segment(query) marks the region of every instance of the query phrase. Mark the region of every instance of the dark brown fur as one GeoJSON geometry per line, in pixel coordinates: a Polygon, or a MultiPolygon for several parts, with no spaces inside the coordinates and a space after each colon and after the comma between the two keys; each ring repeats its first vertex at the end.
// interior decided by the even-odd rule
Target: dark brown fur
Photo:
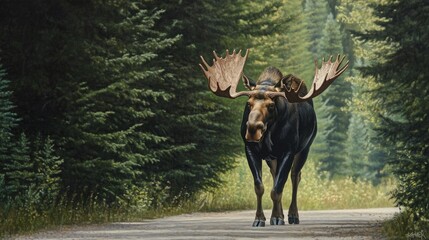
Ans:
{"type": "Polygon", "coordinates": [[[272,83],[269,85],[276,85],[283,77],[283,76],[279,69],[278,69],[274,67],[267,67],[261,74],[258,79],[257,83],[256,83],[257,85],[263,83],[261,82],[265,82],[272,83]]]}
{"type": "Polygon", "coordinates": [[[284,77],[283,76],[280,70],[274,67],[267,67],[260,75],[256,84],[258,85],[261,84],[275,86],[273,85],[278,85],[281,80],[285,86],[289,89],[291,88],[295,90],[301,85],[300,89],[299,90],[299,96],[305,96],[308,92],[307,88],[304,81],[290,74],[284,77]]]}

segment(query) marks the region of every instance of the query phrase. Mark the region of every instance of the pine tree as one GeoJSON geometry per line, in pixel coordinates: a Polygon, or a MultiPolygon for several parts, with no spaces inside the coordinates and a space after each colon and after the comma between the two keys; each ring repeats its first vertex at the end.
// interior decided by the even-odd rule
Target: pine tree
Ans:
{"type": "Polygon", "coordinates": [[[427,132],[429,121],[428,115],[429,107],[427,103],[429,99],[427,80],[429,76],[427,55],[429,54],[429,32],[428,15],[429,6],[427,1],[419,0],[411,1],[397,1],[375,6],[375,13],[380,18],[389,20],[378,22],[380,28],[370,31],[361,32],[360,37],[368,42],[378,42],[388,46],[394,46],[393,51],[387,52],[388,48],[383,49],[384,53],[383,58],[374,61],[368,66],[362,68],[363,74],[374,78],[380,86],[372,94],[373,98],[379,99],[379,103],[384,111],[379,112],[382,122],[378,130],[382,137],[379,142],[395,147],[390,153],[390,162],[399,181],[399,185],[394,193],[397,203],[407,207],[419,218],[429,219],[427,208],[429,204],[429,187],[428,183],[429,169],[429,136],[427,132]]]}
{"type": "MultiPolygon", "coordinates": [[[[343,79],[341,78],[335,81],[325,93],[315,100],[315,108],[318,118],[318,134],[312,147],[317,154],[316,158],[319,163],[319,171],[324,173],[329,177],[333,177],[337,175],[343,175],[344,171],[341,166],[345,161],[345,144],[348,122],[344,118],[344,110],[346,99],[341,100],[342,95],[338,91],[343,89],[340,85],[344,86],[343,79]]],[[[314,57],[320,62],[322,57],[327,58],[332,55],[343,53],[342,44],[342,36],[339,25],[335,21],[328,8],[328,2],[323,0],[306,0],[304,6],[306,17],[307,28],[310,34],[311,43],[310,49],[314,57]]]]}
{"type": "Polygon", "coordinates": [[[73,2],[65,0],[49,1],[40,1],[23,4],[17,1],[5,2],[0,10],[0,41],[10,74],[13,79],[14,96],[17,101],[19,115],[23,117],[20,127],[33,139],[40,133],[45,139],[49,135],[58,147],[58,156],[64,159],[63,170],[61,174],[63,187],[70,191],[69,196],[87,197],[92,196],[111,202],[124,195],[128,188],[135,185],[141,186],[144,175],[142,171],[144,165],[159,161],[165,155],[172,154],[183,146],[166,146],[162,144],[168,138],[157,133],[153,124],[158,116],[168,118],[165,107],[173,96],[169,92],[172,82],[167,81],[161,62],[170,61],[167,53],[164,60],[159,57],[161,49],[168,47],[179,39],[176,35],[170,38],[164,33],[157,31],[155,25],[161,14],[162,10],[147,10],[140,1],[108,1],[103,3],[96,1],[73,2]]]}
{"type": "Polygon", "coordinates": [[[330,176],[328,171],[330,168],[330,161],[324,162],[325,159],[329,159],[329,153],[330,143],[328,137],[335,129],[334,120],[335,122],[335,117],[331,114],[333,106],[328,105],[328,100],[325,100],[325,102],[321,102],[319,98],[314,101],[314,107],[316,112],[317,120],[317,134],[311,147],[311,158],[315,160],[319,167],[321,172],[325,175],[330,176]]]}
{"type": "MultiPolygon", "coordinates": [[[[350,114],[348,113],[347,104],[351,97],[351,88],[350,84],[344,81],[343,77],[339,77],[320,97],[323,102],[329,98],[328,105],[332,106],[332,110],[331,114],[336,118],[332,125],[329,129],[336,129],[327,135],[327,141],[329,142],[328,157],[321,160],[322,164],[319,169],[321,170],[329,171],[331,177],[338,175],[341,176],[343,171],[342,169],[345,161],[346,149],[347,132],[349,125],[350,114]]],[[[320,44],[318,49],[319,55],[327,57],[331,55],[341,54],[343,52],[342,45],[340,27],[338,23],[333,19],[333,15],[329,14],[327,18],[320,44]]]]}
{"type": "MultiPolygon", "coordinates": [[[[354,68],[351,76],[346,79],[353,87],[353,97],[349,104],[349,109],[351,109],[353,114],[359,114],[359,117],[365,124],[366,139],[365,158],[367,160],[365,174],[359,173],[357,168],[355,173],[370,180],[375,184],[378,184],[384,176],[388,175],[384,169],[387,163],[387,154],[391,146],[387,146],[377,140],[379,133],[375,130],[383,125],[378,115],[386,112],[385,107],[381,106],[380,101],[370,93],[382,87],[374,78],[369,76],[365,77],[357,69],[370,63],[376,61],[380,61],[391,52],[392,46],[384,41],[374,42],[376,41],[367,42],[355,37],[352,40],[353,44],[353,52],[351,55],[346,48],[348,56],[353,56],[354,62],[350,68],[354,68]]],[[[355,1],[349,0],[343,0],[338,7],[338,19],[345,28],[345,32],[364,32],[376,30],[381,30],[380,26],[375,23],[380,22],[385,22],[386,20],[375,15],[374,9],[370,6],[379,2],[374,0],[369,1],[359,0],[355,1]]]]}
{"type": "Polygon", "coordinates": [[[12,142],[13,136],[12,132],[13,128],[17,126],[18,120],[17,115],[12,110],[14,107],[11,101],[11,97],[12,93],[9,88],[10,81],[6,79],[6,73],[2,65],[0,65],[0,199],[4,199],[8,195],[8,191],[4,188],[6,187],[5,182],[6,164],[11,161],[11,155],[14,147],[12,142]]]}
{"type": "Polygon", "coordinates": [[[44,142],[39,138],[35,145],[38,145],[36,150],[34,154],[34,161],[36,165],[35,167],[36,171],[37,183],[35,187],[35,190],[41,200],[41,205],[50,206],[56,199],[59,193],[61,181],[60,177],[61,171],[61,165],[63,164],[63,160],[59,157],[55,153],[53,140],[48,137],[44,142]]]}
{"type": "Polygon", "coordinates": [[[274,66],[282,70],[284,75],[290,73],[299,77],[309,84],[313,77],[314,72],[313,65],[313,57],[309,50],[310,44],[310,36],[305,24],[305,18],[304,11],[299,0],[283,0],[282,5],[271,18],[271,22],[276,22],[278,26],[273,34],[269,34],[261,37],[255,37],[253,45],[256,47],[252,53],[253,64],[252,71],[253,76],[257,77],[267,66],[274,66]]]}
{"type": "Polygon", "coordinates": [[[18,119],[16,114],[12,110],[14,107],[11,101],[11,97],[12,93],[8,88],[9,88],[10,81],[5,78],[6,73],[2,65],[0,65],[0,173],[3,173],[2,169],[3,163],[9,159],[11,147],[12,129],[17,125],[18,119]]]}
{"type": "Polygon", "coordinates": [[[343,52],[342,41],[341,42],[342,36],[339,23],[334,19],[332,13],[331,13],[327,16],[320,41],[320,44],[318,48],[318,54],[323,56],[324,55],[336,55],[333,53],[337,53],[339,54],[343,52]]]}
{"type": "Polygon", "coordinates": [[[75,70],[92,73],[73,79],[79,85],[79,90],[74,93],[75,103],[64,119],[64,124],[68,127],[62,140],[68,149],[63,153],[64,161],[63,181],[70,190],[86,198],[91,196],[99,200],[111,203],[124,196],[129,189],[136,185],[141,186],[145,177],[143,170],[146,166],[159,162],[166,156],[171,155],[180,150],[180,146],[164,146],[168,138],[156,133],[158,121],[169,117],[162,104],[168,104],[172,97],[168,90],[172,83],[162,76],[164,70],[153,62],[158,56],[158,52],[172,45],[178,38],[169,38],[155,29],[156,21],[160,18],[162,11],[147,11],[139,1],[121,1],[105,3],[89,3],[79,9],[86,25],[79,34],[84,42],[82,52],[87,53],[86,66],[75,70]],[[90,9],[97,9],[97,16],[91,16],[90,9]]]}
{"type": "Polygon", "coordinates": [[[220,52],[227,48],[245,48],[246,37],[270,32],[274,26],[266,17],[276,11],[275,4],[258,1],[259,7],[252,8],[253,3],[244,0],[224,3],[220,8],[218,0],[192,1],[110,1],[104,2],[59,0],[55,1],[32,1],[24,4],[14,1],[5,2],[0,9],[0,44],[13,80],[14,96],[17,100],[17,113],[24,118],[20,126],[32,139],[39,134],[51,137],[58,147],[58,154],[64,161],[61,179],[70,196],[95,196],[100,200],[114,201],[126,193],[127,189],[153,183],[170,190],[171,200],[178,195],[188,196],[197,191],[220,183],[220,174],[230,169],[234,163],[234,154],[240,147],[238,101],[233,102],[213,96],[207,90],[207,84],[197,64],[200,55],[208,54],[213,50],[220,52]]]}
{"type": "Polygon", "coordinates": [[[387,155],[386,147],[384,147],[377,142],[377,134],[373,129],[371,122],[367,121],[360,113],[354,113],[351,118],[348,133],[348,138],[346,143],[347,149],[347,155],[344,167],[343,175],[352,177],[355,179],[362,179],[371,181],[373,185],[380,184],[384,177],[388,176],[388,174],[385,170],[387,155]]]}
{"type": "Polygon", "coordinates": [[[367,179],[371,180],[374,185],[380,184],[383,178],[387,177],[393,175],[385,169],[388,163],[388,153],[391,147],[387,147],[379,141],[379,137],[378,132],[374,130],[373,131],[374,127],[370,127],[368,135],[368,144],[367,148],[368,154],[368,171],[369,175],[367,179]]]}
{"type": "Polygon", "coordinates": [[[4,164],[4,177],[6,197],[10,199],[16,199],[26,201],[25,196],[26,197],[31,187],[36,184],[36,175],[33,162],[30,157],[29,143],[25,134],[21,134],[15,146],[12,151],[9,161],[4,164]]]}
{"type": "Polygon", "coordinates": [[[337,14],[337,6],[339,1],[337,0],[327,0],[328,4],[328,10],[329,8],[328,12],[332,13],[334,18],[336,18],[337,14]]]}
{"type": "Polygon", "coordinates": [[[346,144],[347,147],[345,151],[347,155],[346,160],[344,164],[344,175],[353,177],[355,179],[359,178],[364,179],[369,178],[368,173],[368,156],[367,152],[368,146],[368,135],[363,118],[358,114],[356,113],[352,115],[348,129],[347,136],[348,136],[346,144]]]}
{"type": "Polygon", "coordinates": [[[310,50],[316,57],[319,53],[319,46],[322,42],[321,40],[322,34],[322,30],[324,29],[326,21],[326,17],[328,16],[328,6],[326,0],[305,0],[304,9],[306,14],[306,18],[307,28],[310,34],[311,45],[310,46],[310,50]]]}

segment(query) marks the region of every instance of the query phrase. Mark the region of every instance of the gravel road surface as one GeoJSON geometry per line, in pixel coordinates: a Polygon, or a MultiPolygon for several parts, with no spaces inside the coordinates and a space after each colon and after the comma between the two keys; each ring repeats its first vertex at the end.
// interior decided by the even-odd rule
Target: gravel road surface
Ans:
{"type": "MultiPolygon", "coordinates": [[[[398,212],[398,208],[377,208],[373,209],[334,210],[312,211],[300,211],[300,225],[269,226],[269,219],[266,227],[258,228],[251,227],[254,217],[254,211],[240,211],[216,213],[195,213],[138,222],[127,222],[85,226],[67,227],[60,230],[42,232],[28,236],[22,236],[14,239],[131,239],[172,240],[187,239],[302,239],[382,239],[380,223],[384,220],[392,217],[394,213],[398,212]]],[[[266,216],[270,215],[270,210],[265,210],[266,216]]]]}

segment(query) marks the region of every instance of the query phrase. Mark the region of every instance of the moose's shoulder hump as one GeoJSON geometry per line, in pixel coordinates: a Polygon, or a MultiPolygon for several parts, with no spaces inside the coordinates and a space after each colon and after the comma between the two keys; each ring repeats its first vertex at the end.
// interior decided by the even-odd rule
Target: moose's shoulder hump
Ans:
{"type": "Polygon", "coordinates": [[[281,80],[283,76],[280,70],[275,67],[269,66],[271,67],[267,67],[261,74],[258,79],[257,84],[266,85],[274,85],[281,80]]]}

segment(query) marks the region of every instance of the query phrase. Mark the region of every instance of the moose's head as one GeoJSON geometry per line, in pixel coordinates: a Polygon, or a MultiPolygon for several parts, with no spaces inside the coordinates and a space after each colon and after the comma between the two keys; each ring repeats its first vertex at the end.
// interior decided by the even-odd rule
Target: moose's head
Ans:
{"type": "Polygon", "coordinates": [[[245,139],[249,142],[259,142],[263,137],[267,129],[268,125],[272,124],[277,119],[278,111],[283,108],[278,106],[282,103],[277,98],[282,98],[283,94],[274,94],[284,92],[287,88],[299,89],[298,95],[303,96],[302,91],[307,91],[305,85],[299,86],[304,83],[300,80],[290,75],[283,77],[282,73],[275,67],[267,67],[262,73],[256,83],[251,82],[244,74],[243,77],[244,84],[247,89],[251,91],[247,104],[247,109],[249,112],[246,125],[246,130],[245,139]]]}
{"type": "Polygon", "coordinates": [[[288,75],[283,77],[279,70],[273,67],[267,68],[261,75],[257,84],[252,83],[243,73],[243,69],[250,50],[246,51],[244,58],[241,54],[241,50],[236,54],[235,49],[231,55],[227,49],[225,58],[220,57],[214,52],[213,66],[211,66],[201,57],[203,63],[205,68],[200,63],[200,66],[208,80],[210,90],[218,96],[229,98],[236,98],[240,96],[248,96],[248,103],[249,111],[245,140],[249,142],[259,142],[263,137],[269,122],[276,115],[276,97],[286,98],[288,102],[293,103],[306,101],[315,97],[327,89],[330,84],[341,74],[345,71],[348,66],[348,61],[344,66],[340,68],[341,63],[345,59],[338,55],[335,61],[332,62],[332,55],[327,62],[323,61],[320,70],[315,62],[316,67],[314,80],[311,89],[307,92],[304,83],[300,80],[292,75],[288,75]],[[247,90],[243,91],[237,92],[237,86],[241,78],[247,90]]]}

